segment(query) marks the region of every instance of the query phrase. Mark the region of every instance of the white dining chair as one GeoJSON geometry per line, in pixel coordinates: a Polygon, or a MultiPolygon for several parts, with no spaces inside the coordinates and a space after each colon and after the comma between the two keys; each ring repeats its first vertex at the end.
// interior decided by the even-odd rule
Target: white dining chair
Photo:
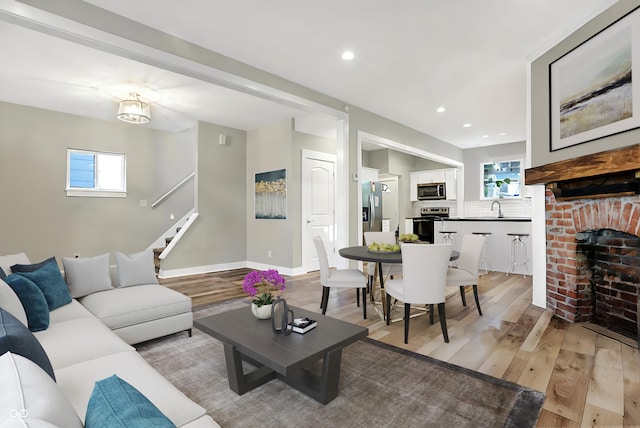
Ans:
{"type": "Polygon", "coordinates": [[[366,319],[366,298],[367,280],[362,271],[355,269],[329,269],[328,259],[324,244],[320,236],[315,236],[313,239],[317,253],[320,269],[320,282],[323,287],[323,290],[321,302],[322,314],[326,314],[330,288],[349,288],[362,289],[362,296],[363,318],[366,319]]]}
{"type": "MultiPolygon", "coordinates": [[[[374,243],[392,244],[396,244],[395,232],[385,232],[375,231],[373,232],[364,232],[364,237],[365,245],[369,245],[374,243]]],[[[402,274],[402,265],[393,263],[382,263],[382,276],[392,278],[402,274]]],[[[376,267],[377,263],[373,262],[369,262],[367,265],[368,286],[369,292],[371,292],[375,279],[376,267]]]]}
{"type": "Polygon", "coordinates": [[[460,255],[457,261],[457,266],[448,269],[447,276],[447,286],[451,287],[454,286],[459,287],[463,306],[466,306],[466,286],[472,286],[477,309],[480,316],[482,316],[478,293],[479,268],[481,255],[485,244],[486,238],[480,235],[467,234],[463,236],[462,244],[460,248],[460,255]]]}
{"type": "Polygon", "coordinates": [[[448,244],[403,244],[401,248],[402,256],[402,279],[389,280],[385,283],[386,301],[387,325],[390,323],[391,297],[404,303],[404,344],[408,343],[409,324],[411,305],[429,305],[429,314],[430,324],[434,323],[434,305],[438,305],[438,312],[444,341],[448,344],[449,340],[446,323],[445,304],[445,291],[448,265],[454,245],[448,244]]]}

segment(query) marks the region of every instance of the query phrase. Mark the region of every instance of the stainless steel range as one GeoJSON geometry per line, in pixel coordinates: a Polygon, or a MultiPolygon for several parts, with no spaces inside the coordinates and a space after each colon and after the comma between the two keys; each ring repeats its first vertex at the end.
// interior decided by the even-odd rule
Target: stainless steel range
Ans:
{"type": "Polygon", "coordinates": [[[435,242],[434,239],[434,221],[443,221],[444,219],[449,217],[449,207],[422,207],[420,210],[420,217],[413,217],[413,233],[418,235],[420,241],[425,241],[431,243],[435,242]]]}

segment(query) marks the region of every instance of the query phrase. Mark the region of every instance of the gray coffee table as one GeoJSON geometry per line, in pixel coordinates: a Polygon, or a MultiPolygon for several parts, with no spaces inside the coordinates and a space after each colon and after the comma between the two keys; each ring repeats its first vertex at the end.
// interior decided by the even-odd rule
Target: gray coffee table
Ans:
{"type": "Polygon", "coordinates": [[[223,343],[230,388],[239,395],[251,390],[273,379],[277,378],[322,403],[326,404],[337,396],[339,380],[342,350],[346,346],[368,335],[368,329],[300,308],[290,306],[296,318],[305,316],[318,321],[318,326],[304,334],[293,333],[289,336],[277,335],[272,332],[270,320],[259,320],[253,316],[248,305],[238,309],[194,320],[194,326],[223,343]],[[318,376],[304,369],[323,358],[322,374],[318,376]],[[249,373],[243,373],[242,359],[258,367],[249,373]]]}

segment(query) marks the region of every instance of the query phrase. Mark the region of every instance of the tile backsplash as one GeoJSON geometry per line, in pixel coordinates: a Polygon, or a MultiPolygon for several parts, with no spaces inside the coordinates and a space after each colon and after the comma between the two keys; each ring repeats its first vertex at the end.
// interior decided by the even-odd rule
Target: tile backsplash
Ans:
{"type": "MultiPolygon", "coordinates": [[[[450,213],[450,217],[498,217],[497,207],[491,212],[491,206],[494,200],[482,200],[464,201],[464,212],[459,214],[458,210],[457,201],[453,200],[447,201],[425,201],[415,202],[413,208],[413,216],[416,217],[420,215],[420,208],[428,206],[445,207],[449,207],[450,213]]],[[[518,199],[497,199],[501,206],[502,211],[505,217],[531,217],[532,209],[531,202],[533,201],[529,198],[522,198],[518,199]]]]}

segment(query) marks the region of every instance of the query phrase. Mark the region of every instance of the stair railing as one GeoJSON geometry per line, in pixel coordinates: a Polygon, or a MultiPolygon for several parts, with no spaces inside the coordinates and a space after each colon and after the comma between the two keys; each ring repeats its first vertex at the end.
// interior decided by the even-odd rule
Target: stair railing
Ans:
{"type": "Polygon", "coordinates": [[[163,195],[154,202],[151,206],[152,208],[156,208],[162,201],[170,196],[174,193],[182,186],[187,182],[195,177],[195,171],[189,175],[178,183],[163,195]]]}
{"type": "Polygon", "coordinates": [[[182,227],[178,231],[175,236],[171,240],[159,256],[159,259],[162,260],[170,253],[180,239],[187,233],[188,229],[192,226],[199,216],[199,213],[193,212],[189,217],[182,227]]]}

